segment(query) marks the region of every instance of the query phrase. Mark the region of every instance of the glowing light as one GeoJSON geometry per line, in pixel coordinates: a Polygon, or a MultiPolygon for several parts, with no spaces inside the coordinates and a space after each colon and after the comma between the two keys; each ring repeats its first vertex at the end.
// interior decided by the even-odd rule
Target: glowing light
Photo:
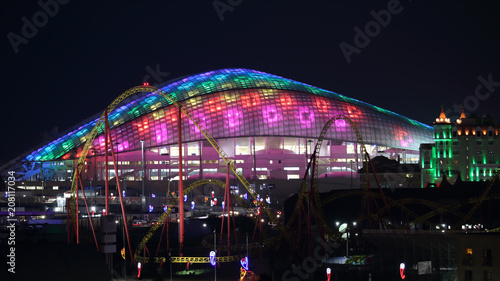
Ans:
{"type": "Polygon", "coordinates": [[[191,210],[194,210],[195,206],[195,202],[193,200],[191,203],[191,210]]]}
{"type": "Polygon", "coordinates": [[[400,273],[401,279],[403,279],[404,281],[405,277],[405,273],[404,275],[405,267],[405,263],[401,263],[400,266],[400,273]]]}
{"type": "Polygon", "coordinates": [[[224,210],[225,206],[225,201],[222,201],[222,207],[224,210]]]}
{"type": "Polygon", "coordinates": [[[151,205],[149,205],[149,212],[150,214],[153,210],[155,208],[151,205]]]}
{"type": "Polygon", "coordinates": [[[214,191],[212,191],[211,193],[212,199],[214,196],[214,191]]]}
{"type": "Polygon", "coordinates": [[[216,264],[216,253],[215,251],[211,251],[209,255],[210,262],[212,266],[215,266],[216,264]]]}
{"type": "Polygon", "coordinates": [[[299,110],[298,111],[300,123],[301,123],[303,127],[310,128],[315,122],[314,116],[315,118],[314,112],[311,108],[303,106],[299,106],[299,110]]]}
{"type": "Polygon", "coordinates": [[[240,268],[240,279],[238,280],[242,281],[244,280],[247,273],[247,272],[244,268],[240,268]]]}
{"type": "Polygon", "coordinates": [[[138,268],[138,273],[137,278],[140,278],[141,272],[141,267],[142,269],[141,262],[138,262],[137,266],[138,268]]]}
{"type": "Polygon", "coordinates": [[[266,198],[266,202],[269,204],[271,204],[271,200],[269,196],[267,197],[266,198]]]}
{"type": "Polygon", "coordinates": [[[187,201],[188,197],[187,195],[184,195],[183,199],[185,203],[187,201]]]}
{"type": "Polygon", "coordinates": [[[125,190],[123,190],[122,193],[122,197],[125,197],[125,190]]]}
{"type": "Polygon", "coordinates": [[[280,120],[280,116],[276,108],[276,106],[272,105],[265,105],[262,109],[263,121],[267,124],[274,123],[280,120]]]}
{"type": "Polygon", "coordinates": [[[144,86],[149,86],[149,83],[148,82],[144,82],[143,85],[144,86]]]}
{"type": "Polygon", "coordinates": [[[168,210],[168,205],[167,205],[163,206],[164,213],[165,212],[169,211],[168,210]]]}
{"type": "Polygon", "coordinates": [[[242,267],[243,268],[248,271],[249,270],[248,257],[246,257],[242,259],[241,258],[240,263],[242,267]]]}
{"type": "Polygon", "coordinates": [[[331,279],[331,268],[327,268],[326,271],[327,277],[327,281],[330,281],[331,279]]]}
{"type": "Polygon", "coordinates": [[[151,194],[152,199],[153,198],[156,198],[156,195],[155,194],[151,194]]]}
{"type": "Polygon", "coordinates": [[[248,194],[246,193],[244,193],[243,197],[246,201],[248,198],[248,194]]]}

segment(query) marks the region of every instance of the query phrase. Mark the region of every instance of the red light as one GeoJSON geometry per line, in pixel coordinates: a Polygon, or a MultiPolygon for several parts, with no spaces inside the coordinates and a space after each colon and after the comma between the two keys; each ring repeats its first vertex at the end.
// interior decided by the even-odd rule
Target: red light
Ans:
{"type": "Polygon", "coordinates": [[[143,85],[145,86],[149,86],[149,82],[144,82],[143,85]]]}

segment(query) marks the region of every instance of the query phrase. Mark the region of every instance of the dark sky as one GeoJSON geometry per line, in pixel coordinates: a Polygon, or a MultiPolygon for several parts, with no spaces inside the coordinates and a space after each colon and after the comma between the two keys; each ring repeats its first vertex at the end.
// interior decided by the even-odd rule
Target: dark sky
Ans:
{"type": "MultiPolygon", "coordinates": [[[[468,101],[465,111],[481,114],[494,114],[500,122],[500,1],[372,1],[261,1],[239,0],[195,1],[98,1],[58,0],[67,4],[49,5],[50,15],[35,1],[3,0],[1,4],[1,77],[2,91],[1,162],[6,161],[39,144],[44,131],[50,131],[56,126],[62,131],[102,110],[123,91],[140,84],[148,73],[148,67],[168,74],[158,78],[163,81],[186,75],[222,68],[237,67],[254,69],[286,77],[359,99],[428,124],[436,118],[442,104],[446,110],[468,101]],[[339,45],[343,42],[355,48],[355,26],[364,31],[369,26],[369,42],[358,40],[358,48],[348,63],[339,45]],[[377,31],[372,10],[380,15],[385,22],[377,31]],[[478,80],[480,76],[492,82],[486,87],[478,80]],[[228,8],[220,17],[213,3],[221,9],[228,8]],[[36,32],[27,26],[35,22],[39,25],[36,32]],[[387,18],[388,5],[393,13],[387,18]]],[[[58,3],[53,0],[42,0],[43,3],[58,3]]],[[[148,80],[153,84],[159,83],[152,77],[148,80]]]]}

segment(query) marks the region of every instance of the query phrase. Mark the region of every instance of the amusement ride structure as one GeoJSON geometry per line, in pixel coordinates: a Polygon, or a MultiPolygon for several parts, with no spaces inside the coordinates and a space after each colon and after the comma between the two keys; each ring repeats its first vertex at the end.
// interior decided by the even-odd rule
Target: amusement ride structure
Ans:
{"type": "MultiPolygon", "coordinates": [[[[79,217],[76,206],[79,201],[79,192],[81,188],[88,213],[88,207],[80,177],[82,169],[86,165],[87,156],[97,135],[104,133],[105,139],[105,214],[109,216],[109,195],[108,156],[112,160],[121,208],[123,221],[127,220],[111,133],[108,116],[123,100],[132,95],[143,92],[155,93],[163,97],[178,109],[177,122],[179,129],[179,188],[176,200],[179,212],[179,257],[141,256],[148,242],[156,231],[163,226],[162,234],[174,206],[170,205],[158,219],[159,224],[154,224],[133,250],[127,222],[124,224],[130,263],[145,263],[150,261],[162,264],[169,260],[173,263],[209,263],[215,259],[218,262],[235,262],[249,257],[244,253],[245,246],[238,244],[238,236],[234,231],[235,223],[232,197],[255,221],[253,240],[247,247],[254,248],[272,247],[290,243],[289,251],[294,256],[311,256],[315,236],[331,240],[337,239],[341,234],[338,229],[332,227],[323,213],[323,207],[336,200],[351,196],[362,196],[361,205],[364,209],[357,221],[365,227],[378,229],[393,228],[406,229],[419,223],[436,225],[428,219],[446,212],[461,219],[453,226],[458,229],[463,223],[468,222],[484,201],[490,199],[490,192],[498,178],[498,170],[481,196],[458,204],[473,206],[466,214],[458,209],[456,203],[444,206],[428,200],[407,198],[399,200],[391,199],[385,196],[366,148],[362,137],[355,123],[347,116],[341,114],[331,117],[324,126],[317,140],[314,151],[311,155],[297,195],[295,206],[291,214],[287,214],[286,221],[261,198],[227,154],[223,150],[198,118],[173,95],[145,83],[144,85],[131,88],[122,93],[106,108],[90,133],[86,137],[86,141],[77,164],[72,182],[71,190],[73,197],[69,199],[68,218],[68,237],[71,228],[75,231],[77,244],[79,241],[79,217]],[[368,180],[364,189],[336,193],[326,198],[320,198],[318,183],[318,162],[321,146],[327,132],[338,119],[347,123],[355,134],[361,149],[366,167],[370,166],[379,192],[373,192],[368,180]],[[197,187],[206,184],[211,184],[224,189],[224,203],[217,257],[184,257],[184,195],[189,193],[197,187]],[[181,123],[186,116],[200,131],[228,166],[225,183],[217,180],[204,179],[196,182],[184,189],[182,170],[182,136],[181,123]],[[250,204],[238,196],[234,196],[229,186],[229,169],[235,175],[253,199],[250,204]],[[275,225],[279,235],[263,238],[263,230],[262,219],[264,215],[275,225]],[[406,214],[409,219],[403,224],[399,225],[393,221],[391,211],[396,209],[406,214]],[[415,212],[406,205],[420,204],[428,207],[432,210],[422,215],[415,212]],[[223,235],[224,231],[227,239],[227,246],[223,246],[223,235]],[[221,256],[222,252],[227,252],[227,256],[221,256]],[[231,243],[233,237],[235,243],[231,243]]],[[[99,248],[91,218],[88,215],[96,247],[99,248]]],[[[216,249],[216,245],[203,241],[207,248],[216,249]]]]}

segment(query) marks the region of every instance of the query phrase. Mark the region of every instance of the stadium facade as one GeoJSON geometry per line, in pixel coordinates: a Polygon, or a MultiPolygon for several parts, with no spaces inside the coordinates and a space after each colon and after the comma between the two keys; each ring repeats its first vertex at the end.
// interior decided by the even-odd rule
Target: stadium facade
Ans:
{"type": "MultiPolygon", "coordinates": [[[[284,180],[299,179],[304,175],[308,160],[323,127],[331,117],[341,114],[349,117],[356,125],[371,156],[381,155],[407,163],[419,163],[419,144],[433,142],[433,128],[398,114],[364,102],[299,82],[263,72],[246,69],[223,69],[184,77],[161,88],[175,97],[197,117],[236,165],[248,179],[270,180],[275,179],[284,180]]],[[[131,183],[144,180],[151,182],[178,179],[178,166],[179,150],[178,146],[177,109],[164,98],[153,93],[143,93],[128,98],[109,115],[112,139],[117,153],[120,178],[131,183]]],[[[97,121],[96,117],[22,157],[23,166],[18,171],[24,181],[70,181],[73,174],[73,168],[81,152],[87,137],[97,121]]],[[[361,148],[354,132],[345,120],[337,120],[326,134],[320,153],[318,165],[320,178],[352,177],[362,166],[361,148]]],[[[224,177],[228,167],[217,152],[188,118],[183,118],[182,124],[184,175],[188,179],[224,177]]],[[[95,139],[82,175],[84,180],[97,182],[104,180],[104,136],[102,132],[95,139]]],[[[114,178],[114,170],[110,170],[110,176],[114,178]]]]}

